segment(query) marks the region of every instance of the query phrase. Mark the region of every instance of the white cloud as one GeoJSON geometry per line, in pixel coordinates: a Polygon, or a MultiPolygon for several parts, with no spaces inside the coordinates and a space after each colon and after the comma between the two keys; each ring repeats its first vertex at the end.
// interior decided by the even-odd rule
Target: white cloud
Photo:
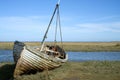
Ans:
{"type": "MultiPolygon", "coordinates": [[[[18,36],[22,36],[20,37],[19,38],[23,38],[25,39],[26,37],[30,37],[31,39],[35,38],[35,36],[40,38],[40,37],[42,38],[47,26],[48,22],[45,21],[47,21],[47,17],[45,16],[29,16],[27,17],[0,17],[0,36],[3,36],[8,37],[11,36],[13,37],[13,35],[15,40],[17,35],[18,36]]],[[[3,41],[4,39],[4,37],[3,37],[3,41]]],[[[18,38],[17,36],[17,40],[18,38]]]]}
{"type": "Polygon", "coordinates": [[[79,24],[76,26],[80,28],[78,29],[81,30],[82,32],[82,30],[86,31],[95,32],[102,32],[106,31],[113,32],[120,32],[120,22],[113,22],[109,23],[89,23],[79,24]]]}
{"type": "MultiPolygon", "coordinates": [[[[8,40],[12,38],[12,40],[16,39],[20,40],[18,39],[22,40],[20,39],[26,40],[24,39],[29,40],[41,40],[43,37],[48,25],[50,17],[48,16],[31,16],[23,17],[15,16],[11,16],[9,17],[0,17],[0,34],[1,32],[0,36],[4,36],[6,36],[7,38],[8,40]]],[[[54,37],[54,32],[56,31],[52,28],[55,28],[55,21],[53,21],[53,23],[51,25],[48,36],[49,40],[50,39],[51,39],[53,38],[49,38],[50,37],[54,37]]],[[[4,37],[3,38],[3,40],[7,39],[4,37]]]]}
{"type": "Polygon", "coordinates": [[[43,20],[47,18],[43,16],[31,16],[27,17],[1,17],[0,20],[0,28],[2,29],[6,29],[13,30],[11,29],[16,30],[19,28],[19,30],[23,29],[26,30],[30,30],[36,28],[40,28],[46,25],[45,23],[47,22],[43,22],[45,21],[43,20]]]}
{"type": "Polygon", "coordinates": [[[106,21],[113,20],[119,18],[120,18],[120,16],[119,15],[115,15],[113,16],[107,16],[96,18],[91,19],[91,21],[103,21],[108,20],[106,21]]]}
{"type": "MultiPolygon", "coordinates": [[[[43,37],[49,22],[50,17],[48,16],[34,16],[20,17],[16,17],[12,16],[14,17],[0,17],[0,36],[6,36],[1,38],[2,41],[7,40],[32,40],[30,41],[35,40],[39,40],[41,41],[43,37]]],[[[96,34],[94,37],[97,38],[96,36],[97,36],[101,34],[101,33],[103,34],[105,32],[111,33],[111,32],[115,33],[119,33],[120,31],[120,23],[118,20],[118,22],[100,23],[90,23],[78,24],[74,26],[71,26],[75,24],[71,24],[73,23],[67,24],[67,23],[62,25],[63,40],[69,41],[76,40],[89,40],[91,35],[92,37],[95,32],[96,34]],[[98,35],[97,34],[98,33],[98,35]]],[[[56,30],[52,29],[55,27],[55,22],[53,22],[53,23],[48,34],[48,40],[50,40],[54,39],[54,31],[56,30]]],[[[63,19],[64,22],[64,20],[66,21],[67,19],[63,19]]],[[[58,35],[59,37],[59,34],[58,35]]]]}

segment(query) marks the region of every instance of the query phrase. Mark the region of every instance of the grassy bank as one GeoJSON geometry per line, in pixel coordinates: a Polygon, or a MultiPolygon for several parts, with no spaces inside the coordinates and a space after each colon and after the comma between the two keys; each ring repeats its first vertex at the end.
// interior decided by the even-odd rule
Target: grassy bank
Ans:
{"type": "MultiPolygon", "coordinates": [[[[120,51],[120,42],[63,42],[63,44],[65,51],[87,51],[85,52],[90,51],[120,51]]],[[[0,42],[0,49],[13,49],[13,42],[0,42]]],[[[32,46],[38,46],[41,44],[38,42],[25,42],[25,44],[32,46]]],[[[48,44],[53,44],[49,42],[48,44]]],[[[57,44],[60,45],[60,43],[57,44]]]]}
{"type": "MultiPolygon", "coordinates": [[[[112,62],[106,61],[90,61],[86,62],[68,62],[64,64],[64,65],[59,68],[49,71],[49,76],[50,80],[119,80],[120,78],[120,61],[110,61],[112,62]]],[[[10,63],[0,63],[0,80],[10,80],[8,79],[14,80],[10,77],[12,77],[13,76],[14,64],[10,63]]],[[[45,71],[43,72],[39,72],[35,74],[27,75],[20,76],[15,79],[16,80],[47,80],[45,79],[46,77],[46,73],[45,71]]]]}

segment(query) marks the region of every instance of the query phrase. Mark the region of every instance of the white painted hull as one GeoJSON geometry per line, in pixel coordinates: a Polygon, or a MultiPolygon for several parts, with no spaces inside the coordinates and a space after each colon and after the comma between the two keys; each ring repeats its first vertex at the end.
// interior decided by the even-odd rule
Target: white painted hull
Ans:
{"type": "MultiPolygon", "coordinates": [[[[39,71],[43,70],[56,68],[62,65],[62,63],[67,61],[67,56],[65,59],[61,59],[57,57],[50,56],[42,52],[38,51],[34,51],[25,46],[24,47],[22,51],[21,51],[19,59],[17,61],[14,73],[14,77],[19,76],[17,75],[21,75],[25,73],[29,73],[31,71],[39,71]]],[[[14,57],[16,57],[15,55],[14,57]]]]}

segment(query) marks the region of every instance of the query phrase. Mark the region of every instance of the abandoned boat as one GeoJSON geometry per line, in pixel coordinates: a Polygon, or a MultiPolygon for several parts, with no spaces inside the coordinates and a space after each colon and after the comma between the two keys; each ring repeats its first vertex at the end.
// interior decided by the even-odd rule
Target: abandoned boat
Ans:
{"type": "MultiPolygon", "coordinates": [[[[54,12],[51,19],[45,34],[41,43],[41,46],[37,47],[29,46],[24,43],[17,41],[14,42],[13,52],[13,56],[15,64],[16,64],[14,72],[14,77],[16,77],[20,75],[25,74],[32,72],[40,71],[43,70],[47,70],[56,68],[62,65],[62,63],[66,62],[68,58],[68,57],[63,48],[62,43],[62,37],[61,40],[61,46],[59,46],[57,45],[56,36],[55,39],[54,45],[49,45],[45,44],[45,39],[47,38],[47,34],[52,21],[54,16],[57,10],[57,21],[56,21],[59,25],[55,27],[61,26],[60,25],[60,21],[58,20],[60,20],[59,16],[58,12],[59,14],[59,4],[58,2],[55,8],[54,12]]],[[[61,35],[61,30],[60,33],[61,35]]]]}

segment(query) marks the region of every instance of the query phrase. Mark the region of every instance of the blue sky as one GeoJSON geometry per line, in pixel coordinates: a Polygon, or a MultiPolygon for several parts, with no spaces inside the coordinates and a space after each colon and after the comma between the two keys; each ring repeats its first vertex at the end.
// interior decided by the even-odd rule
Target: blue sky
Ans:
{"type": "MultiPolygon", "coordinates": [[[[60,9],[61,23],[62,29],[63,41],[120,41],[120,0],[61,0],[60,5],[60,9]]],[[[43,37],[47,27],[50,19],[52,15],[53,11],[58,0],[0,0],[0,41],[13,41],[17,40],[22,41],[41,41],[43,37]]],[[[54,20],[49,31],[47,41],[54,41],[54,37],[55,19],[54,20]]],[[[59,41],[59,36],[57,40],[59,41]]]]}

